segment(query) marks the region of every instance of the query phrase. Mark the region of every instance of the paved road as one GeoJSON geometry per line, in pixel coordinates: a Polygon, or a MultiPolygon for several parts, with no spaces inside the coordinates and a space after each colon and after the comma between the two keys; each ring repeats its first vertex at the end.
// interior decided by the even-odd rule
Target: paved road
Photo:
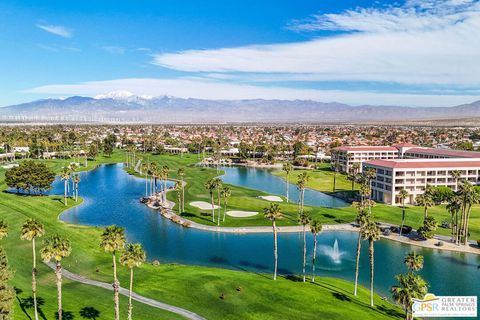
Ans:
{"type": "MultiPolygon", "coordinates": [[[[174,306],[151,299],[132,292],[132,299],[150,306],[165,310],[182,316],[188,319],[197,320],[206,320],[206,319],[192,312],[185,309],[174,306]]],[[[70,272],[62,268],[62,274],[64,278],[84,284],[90,285],[102,288],[113,291],[112,284],[107,283],[89,279],[79,275],[70,272]]],[[[129,291],[124,288],[120,288],[120,294],[128,297],[129,291]]],[[[54,269],[55,267],[54,263],[51,262],[46,264],[51,268],[54,269]]]]}

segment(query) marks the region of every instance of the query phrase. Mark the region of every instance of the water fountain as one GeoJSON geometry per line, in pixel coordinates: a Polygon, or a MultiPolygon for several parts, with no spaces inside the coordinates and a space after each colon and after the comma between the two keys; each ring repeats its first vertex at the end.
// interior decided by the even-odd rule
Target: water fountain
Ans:
{"type": "Polygon", "coordinates": [[[328,246],[322,246],[323,251],[325,254],[326,255],[330,257],[335,264],[340,264],[341,262],[341,257],[346,253],[344,252],[340,252],[339,248],[338,241],[336,238],[332,247],[328,246]]]}

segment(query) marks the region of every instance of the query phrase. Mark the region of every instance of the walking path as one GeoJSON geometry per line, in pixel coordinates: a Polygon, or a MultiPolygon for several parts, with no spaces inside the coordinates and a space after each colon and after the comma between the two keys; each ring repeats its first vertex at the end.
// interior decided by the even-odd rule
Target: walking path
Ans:
{"type": "MultiPolygon", "coordinates": [[[[154,300],[140,295],[132,291],[132,299],[139,302],[150,306],[168,311],[182,316],[188,319],[197,320],[207,320],[197,314],[182,308],[171,305],[154,300]]],[[[108,290],[113,291],[112,284],[107,283],[89,279],[85,277],[72,273],[62,268],[62,276],[70,280],[84,284],[99,287],[108,290]]],[[[123,295],[128,297],[129,293],[128,289],[120,288],[119,293],[123,295]]],[[[55,264],[52,262],[48,262],[47,265],[51,268],[55,270],[55,264]]]]}

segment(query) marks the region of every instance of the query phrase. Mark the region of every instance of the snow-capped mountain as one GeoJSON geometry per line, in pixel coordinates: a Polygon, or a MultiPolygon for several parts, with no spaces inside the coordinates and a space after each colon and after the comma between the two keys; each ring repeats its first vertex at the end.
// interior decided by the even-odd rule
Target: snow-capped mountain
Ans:
{"type": "Polygon", "coordinates": [[[480,101],[469,104],[452,107],[438,107],[424,108],[385,106],[351,106],[339,103],[327,103],[304,100],[264,100],[260,99],[240,100],[216,100],[188,99],[166,96],[155,97],[137,96],[127,91],[118,91],[92,97],[75,96],[61,99],[46,99],[0,108],[0,121],[61,122],[134,122],[159,123],[208,123],[231,122],[312,122],[320,123],[331,122],[349,122],[448,119],[455,119],[471,117],[480,117],[480,101]]]}

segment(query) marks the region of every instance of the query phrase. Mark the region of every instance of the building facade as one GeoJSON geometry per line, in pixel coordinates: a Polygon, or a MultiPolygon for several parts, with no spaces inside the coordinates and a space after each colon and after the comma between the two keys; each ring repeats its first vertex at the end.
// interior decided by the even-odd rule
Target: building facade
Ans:
{"type": "Polygon", "coordinates": [[[443,158],[423,159],[404,159],[376,160],[368,161],[363,164],[363,169],[370,168],[376,170],[376,176],[372,181],[372,199],[378,202],[394,205],[401,204],[401,200],[398,195],[403,188],[410,194],[404,202],[410,204],[414,204],[417,196],[423,194],[427,185],[438,186],[447,186],[456,192],[459,180],[466,180],[473,184],[480,185],[480,158],[443,158]],[[458,180],[452,177],[453,171],[460,171],[460,177],[458,180]]]}
{"type": "Polygon", "coordinates": [[[354,163],[358,163],[360,171],[362,170],[362,163],[372,160],[384,160],[397,159],[399,156],[399,151],[396,147],[384,146],[345,146],[336,148],[332,154],[331,160],[332,166],[336,166],[337,170],[341,172],[351,172],[354,163]]]}

